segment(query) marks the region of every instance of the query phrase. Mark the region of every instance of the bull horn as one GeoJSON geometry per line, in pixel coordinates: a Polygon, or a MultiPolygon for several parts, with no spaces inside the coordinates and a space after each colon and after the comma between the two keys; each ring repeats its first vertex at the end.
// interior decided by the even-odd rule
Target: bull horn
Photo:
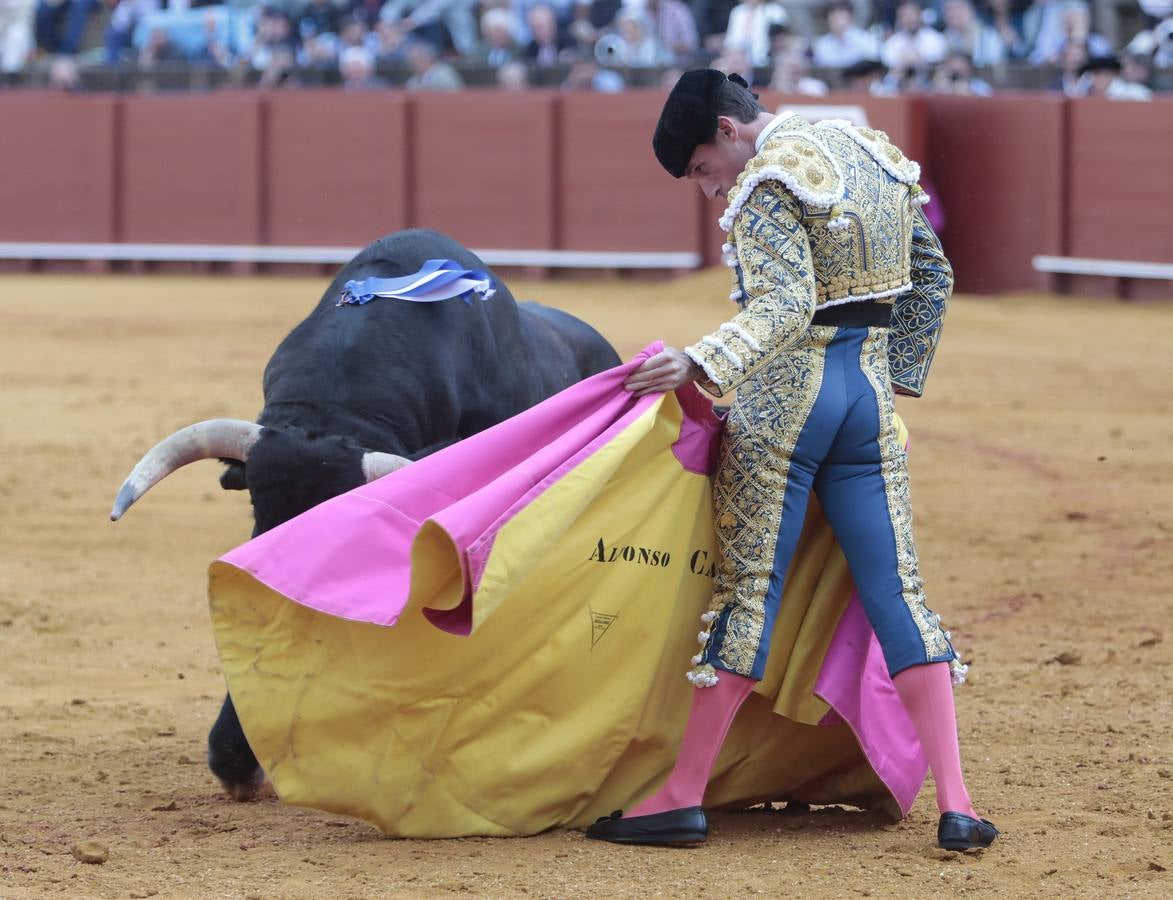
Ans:
{"type": "Polygon", "coordinates": [[[399,456],[382,452],[366,451],[362,459],[362,469],[367,482],[372,482],[411,463],[409,459],[399,456]]]}
{"type": "Polygon", "coordinates": [[[251,422],[233,419],[210,419],[182,428],[160,442],[143,456],[119,489],[110,517],[112,521],[117,521],[129,507],[158,482],[184,465],[203,459],[216,458],[228,458],[245,462],[252,446],[260,436],[261,426],[251,422]]]}

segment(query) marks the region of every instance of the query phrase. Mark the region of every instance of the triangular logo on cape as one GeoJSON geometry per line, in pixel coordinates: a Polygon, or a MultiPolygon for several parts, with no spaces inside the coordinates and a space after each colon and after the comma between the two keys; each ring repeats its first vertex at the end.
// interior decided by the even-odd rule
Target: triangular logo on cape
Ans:
{"type": "Polygon", "coordinates": [[[612,623],[618,617],[618,613],[614,615],[596,612],[588,606],[588,613],[591,619],[592,633],[592,649],[604,635],[612,623]]]}

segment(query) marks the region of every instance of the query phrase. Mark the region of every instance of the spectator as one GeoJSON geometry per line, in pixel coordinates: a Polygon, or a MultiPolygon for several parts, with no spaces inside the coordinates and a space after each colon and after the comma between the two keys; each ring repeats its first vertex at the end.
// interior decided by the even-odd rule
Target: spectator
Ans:
{"type": "Polygon", "coordinates": [[[791,50],[775,56],[773,75],[769,86],[771,90],[783,93],[810,96],[825,96],[829,91],[829,86],[824,82],[810,76],[808,59],[805,53],[800,50],[791,50]]]}
{"type": "Polygon", "coordinates": [[[408,67],[413,73],[405,85],[409,90],[454,91],[464,89],[464,84],[462,78],[453,66],[439,59],[439,49],[434,45],[423,42],[415,42],[408,51],[407,58],[408,67]]]}
{"type": "Polygon", "coordinates": [[[1088,61],[1089,56],[1086,43],[1070,42],[1063,47],[1057,62],[1060,70],[1058,81],[1053,83],[1051,87],[1061,90],[1069,96],[1079,96],[1082,89],[1080,82],[1082,66],[1088,61]]]}
{"type": "Polygon", "coordinates": [[[1122,65],[1121,80],[1126,84],[1144,88],[1148,92],[1146,99],[1151,96],[1152,57],[1148,55],[1129,52],[1125,52],[1122,58],[1122,65]]]}
{"type": "Polygon", "coordinates": [[[987,0],[987,7],[983,19],[999,36],[1010,58],[1019,59],[1025,56],[1027,51],[1023,28],[1022,0],[987,0]]]}
{"type": "Polygon", "coordinates": [[[386,81],[375,75],[375,57],[366,47],[351,46],[345,49],[339,56],[338,67],[342,80],[343,89],[349,91],[358,91],[382,89],[387,86],[386,81]]]}
{"type": "Polygon", "coordinates": [[[847,68],[865,59],[874,59],[878,55],[874,39],[854,24],[854,9],[847,0],[837,0],[826,8],[827,33],[815,40],[813,47],[814,64],[819,67],[840,69],[847,68]]]}
{"type": "Polygon", "coordinates": [[[570,71],[562,86],[562,90],[591,90],[604,93],[617,93],[625,90],[625,84],[621,75],[616,71],[600,66],[597,61],[589,56],[582,56],[573,60],[570,71]]]}
{"type": "Polygon", "coordinates": [[[384,64],[401,65],[406,63],[410,42],[405,32],[395,23],[379,19],[376,23],[372,38],[369,42],[369,47],[375,58],[377,64],[384,64]]]}
{"type": "Polygon", "coordinates": [[[550,67],[569,57],[571,48],[571,40],[560,31],[554,9],[546,4],[530,8],[528,15],[528,26],[533,37],[526,51],[526,56],[538,66],[550,67]]]}
{"type": "Polygon", "coordinates": [[[1115,56],[1093,56],[1086,61],[1080,71],[1080,79],[1076,96],[1098,97],[1117,100],[1146,101],[1151,99],[1151,91],[1145,86],[1124,81],[1120,76],[1122,65],[1115,56]]]}
{"type": "Polygon", "coordinates": [[[862,60],[843,70],[845,88],[850,92],[866,94],[873,96],[896,96],[899,92],[897,84],[890,78],[887,70],[883,63],[877,60],[862,60]]]}
{"type": "Polygon", "coordinates": [[[33,34],[34,0],[0,0],[0,84],[16,77],[24,68],[33,46],[33,34]]]}
{"type": "Polygon", "coordinates": [[[514,40],[516,25],[513,14],[507,9],[498,7],[488,9],[481,17],[481,29],[484,45],[477,57],[483,64],[496,70],[519,57],[521,53],[521,49],[514,40]]]}
{"type": "Polygon", "coordinates": [[[1161,69],[1173,66],[1173,14],[1167,19],[1158,23],[1154,28],[1144,30],[1136,34],[1126,47],[1125,51],[1127,55],[1146,57],[1151,65],[1161,69]]]}
{"type": "Polygon", "coordinates": [[[231,68],[235,62],[234,56],[220,32],[219,22],[213,13],[206,13],[203,22],[205,38],[204,44],[197,50],[189,54],[188,58],[191,63],[207,66],[215,66],[226,69],[231,68]]]}
{"type": "Polygon", "coordinates": [[[881,59],[889,71],[896,73],[899,78],[909,81],[919,80],[934,66],[942,61],[948,53],[948,43],[940,33],[924,24],[924,11],[916,0],[904,0],[896,10],[896,30],[884,43],[881,53],[881,59]]]}
{"type": "Polygon", "coordinates": [[[754,85],[755,71],[745,53],[740,48],[732,47],[726,49],[722,54],[710,63],[710,67],[728,74],[739,74],[748,85],[754,85]]]}
{"type": "Polygon", "coordinates": [[[297,19],[298,31],[303,40],[310,36],[318,36],[328,34],[337,35],[340,29],[342,14],[342,10],[331,0],[309,0],[308,4],[303,8],[297,19]]]}
{"type": "Polygon", "coordinates": [[[395,23],[412,36],[440,48],[450,45],[461,55],[471,55],[477,48],[476,23],[473,14],[473,0],[389,0],[381,9],[379,18],[395,23]]]}
{"type": "Polygon", "coordinates": [[[986,97],[992,95],[993,90],[990,84],[976,76],[971,58],[964,52],[953,50],[935,70],[933,78],[933,92],[940,94],[949,94],[986,97]]]}
{"type": "Polygon", "coordinates": [[[256,85],[261,88],[290,87],[299,87],[300,83],[296,75],[296,64],[295,53],[292,43],[277,43],[269,46],[263,56],[264,64],[260,71],[260,76],[256,85]]]}
{"type": "Polygon", "coordinates": [[[596,47],[596,54],[601,64],[633,68],[647,68],[670,64],[673,60],[672,55],[652,35],[648,34],[643,16],[629,10],[622,10],[615,19],[615,32],[600,39],[596,47]]]}
{"type": "Polygon", "coordinates": [[[1037,65],[1052,64],[1057,62],[1065,45],[1069,43],[1086,43],[1091,56],[1106,56],[1112,53],[1112,45],[1102,36],[1091,32],[1090,10],[1084,0],[1065,0],[1062,5],[1056,5],[1055,0],[1040,0],[1041,11],[1033,17],[1036,7],[1027,10],[1024,19],[1028,42],[1032,48],[1029,55],[1029,60],[1037,65]]]}
{"type": "MultiPolygon", "coordinates": [[[[944,36],[951,51],[966,56],[972,66],[983,68],[1000,65],[1006,58],[1006,46],[996,30],[979,19],[970,0],[945,0],[943,14],[945,25],[944,36]]],[[[954,68],[961,64],[956,62],[954,68]]]]}
{"type": "MultiPolygon", "coordinates": [[[[35,38],[37,46],[51,54],[74,55],[79,51],[82,38],[90,15],[98,0],[38,0],[34,15],[35,38]]],[[[64,74],[66,67],[62,64],[61,69],[63,79],[68,80],[68,76],[64,74]]],[[[76,70],[73,78],[76,85],[76,70]]]]}
{"type": "MultiPolygon", "coordinates": [[[[536,7],[541,6],[549,7],[554,14],[560,32],[567,31],[571,23],[576,17],[576,10],[584,4],[583,0],[509,0],[509,4],[518,28],[515,38],[520,46],[528,46],[534,39],[529,13],[536,7]]],[[[619,7],[617,0],[604,4],[603,18],[597,19],[599,11],[592,11],[591,17],[596,28],[600,30],[611,23],[619,7]]]]}
{"type": "Polygon", "coordinates": [[[138,63],[140,67],[149,68],[159,65],[186,63],[187,59],[182,50],[174,44],[168,31],[165,27],[156,26],[151,28],[146,41],[139,52],[138,63]]]}
{"type": "Polygon", "coordinates": [[[528,70],[525,64],[517,60],[510,60],[497,67],[496,74],[498,86],[503,90],[510,91],[524,91],[529,85],[528,70]]]}
{"type": "Polygon", "coordinates": [[[789,18],[785,8],[770,0],[744,0],[730,12],[724,43],[725,50],[739,50],[753,67],[763,67],[770,64],[770,48],[769,27],[773,24],[788,24],[789,18]]]}
{"type": "Polygon", "coordinates": [[[665,48],[672,62],[682,63],[691,60],[699,50],[699,37],[695,19],[691,10],[682,0],[644,0],[644,11],[648,31],[661,47],[665,48]]]}
{"type": "Polygon", "coordinates": [[[104,38],[106,63],[111,64],[118,64],[129,54],[132,36],[140,20],[144,17],[160,10],[160,0],[114,0],[114,4],[104,38]]]}
{"type": "Polygon", "coordinates": [[[294,67],[296,46],[291,21],[286,13],[273,7],[261,7],[254,43],[250,56],[250,64],[253,69],[262,73],[262,80],[265,85],[284,83],[283,73],[294,67]]]}

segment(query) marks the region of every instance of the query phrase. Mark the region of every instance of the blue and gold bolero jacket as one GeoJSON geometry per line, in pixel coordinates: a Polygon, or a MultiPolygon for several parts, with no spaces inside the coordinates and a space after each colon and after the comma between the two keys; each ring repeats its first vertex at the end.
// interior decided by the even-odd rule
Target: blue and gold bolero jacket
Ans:
{"type": "Polygon", "coordinates": [[[717,395],[728,393],[764,369],[773,358],[799,341],[818,309],[864,300],[891,303],[888,359],[891,382],[896,392],[920,397],[939,337],[954,274],[920,206],[929,199],[918,185],[920,169],[880,132],[835,119],[812,125],[797,115],[785,114],[774,120],[759,139],[759,150],[743,170],[729,196],[729,206],[719,224],[729,237],[724,249],[726,263],[735,271],[732,297],[743,309],[719,329],[684,351],[706,372],[705,389],[717,395]]]}

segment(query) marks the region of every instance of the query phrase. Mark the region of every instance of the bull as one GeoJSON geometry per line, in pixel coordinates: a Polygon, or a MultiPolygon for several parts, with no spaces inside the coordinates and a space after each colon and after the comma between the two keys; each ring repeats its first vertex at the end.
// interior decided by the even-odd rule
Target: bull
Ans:
{"type": "MultiPolygon", "coordinates": [[[[225,489],[249,491],[254,517],[254,537],[315,506],[514,415],[586,377],[619,363],[615,350],[593,328],[566,313],[534,303],[517,304],[505,285],[489,272],[496,293],[488,300],[419,303],[380,299],[360,305],[337,305],[348,281],[406,276],[418,272],[429,259],[451,259],[464,268],[485,270],[483,262],[453,239],[433,231],[411,230],[388,235],[363,249],[337,275],[314,310],[282,341],[264,369],[264,407],[256,422],[216,418],[187,426],[164,439],[140,460],[119,490],[110,518],[116,520],[154,484],[185,464],[215,457],[228,466],[219,480],[225,489]]],[[[241,800],[252,797],[265,778],[243,732],[230,696],[226,697],[208,738],[208,766],[230,795],[241,800]]]]}

